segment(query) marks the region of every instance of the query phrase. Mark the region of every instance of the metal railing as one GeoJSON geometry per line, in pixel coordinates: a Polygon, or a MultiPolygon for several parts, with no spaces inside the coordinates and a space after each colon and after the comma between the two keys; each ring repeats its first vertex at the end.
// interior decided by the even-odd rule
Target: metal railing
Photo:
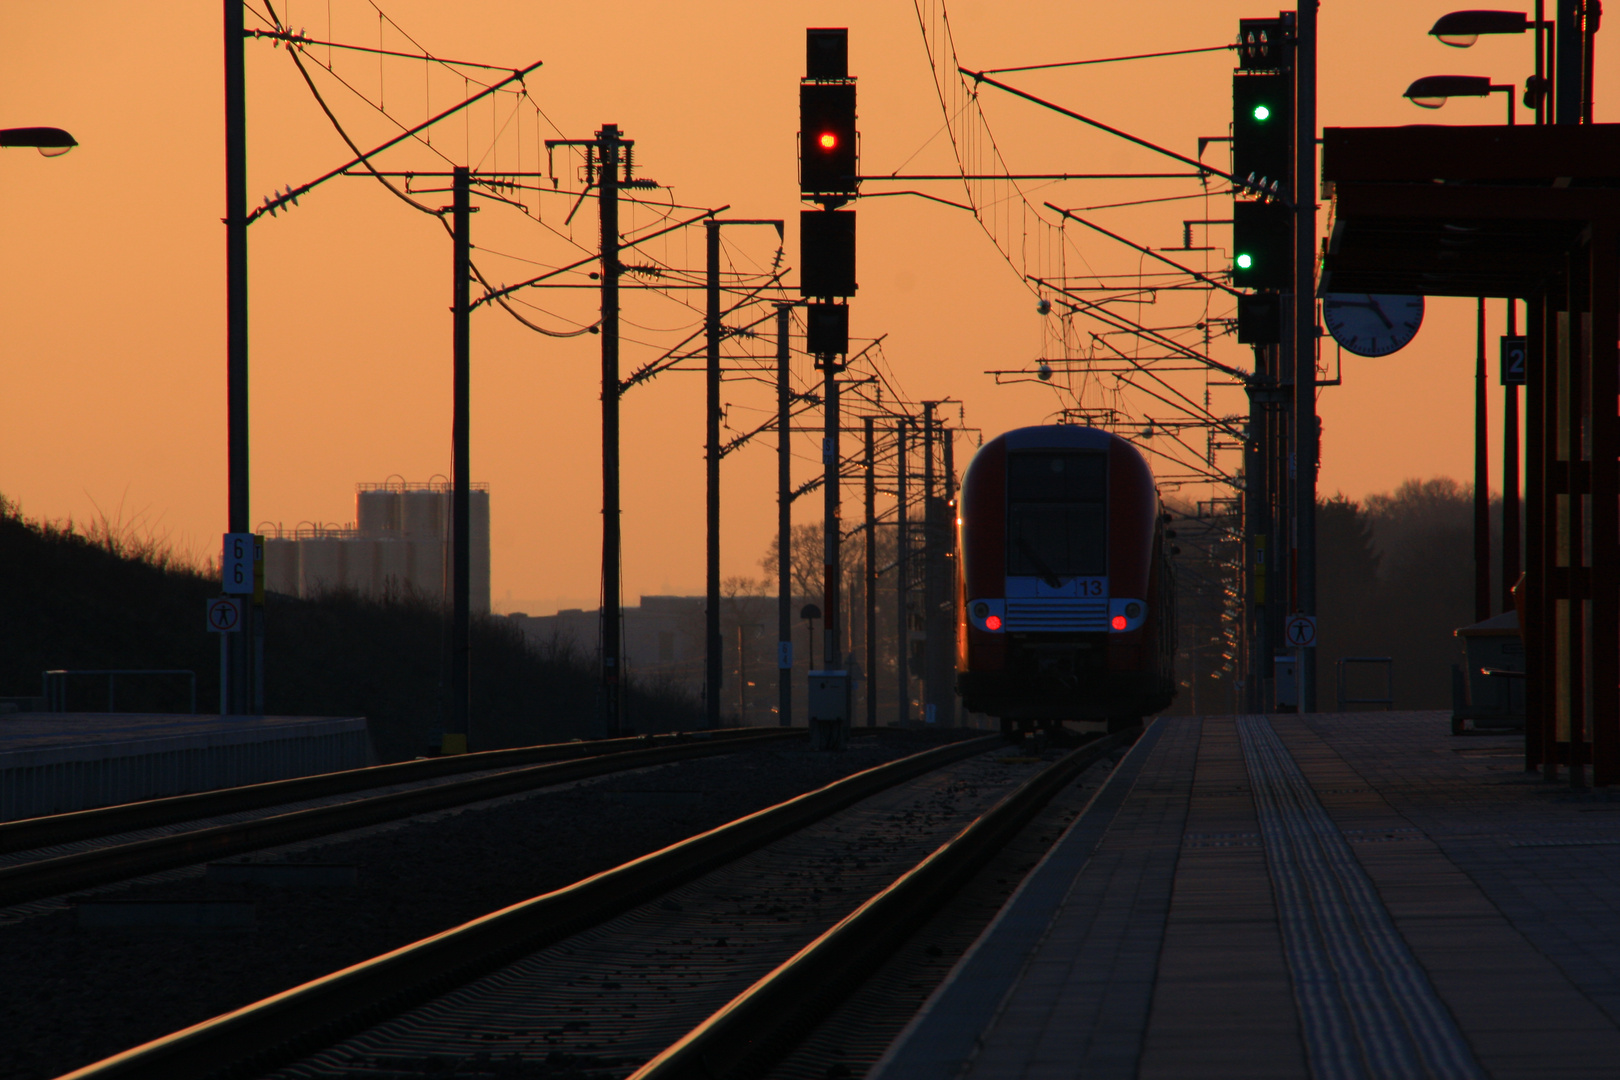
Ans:
{"type": "Polygon", "coordinates": [[[196,674],[191,669],[52,669],[41,673],[46,712],[67,712],[67,679],[71,676],[105,676],[107,680],[107,713],[116,712],[116,679],[121,676],[187,676],[189,680],[190,700],[190,713],[195,714],[197,710],[196,674]]]}
{"type": "Polygon", "coordinates": [[[1343,657],[1336,661],[1337,679],[1337,705],[1340,712],[1346,711],[1346,706],[1353,704],[1365,704],[1382,705],[1386,711],[1393,711],[1393,676],[1392,657],[1343,657]],[[1370,697],[1353,698],[1346,695],[1346,664],[1383,664],[1385,668],[1386,683],[1385,696],[1380,698],[1370,697]]]}

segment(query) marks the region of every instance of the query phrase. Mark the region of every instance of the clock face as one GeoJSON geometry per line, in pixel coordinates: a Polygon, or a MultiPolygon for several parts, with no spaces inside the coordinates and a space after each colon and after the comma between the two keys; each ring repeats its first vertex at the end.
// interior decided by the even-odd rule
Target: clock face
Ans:
{"type": "Polygon", "coordinates": [[[1358,355],[1372,357],[1389,355],[1405,346],[1417,333],[1423,319],[1424,301],[1421,295],[1330,293],[1323,297],[1323,320],[1328,330],[1341,347],[1358,355]]]}

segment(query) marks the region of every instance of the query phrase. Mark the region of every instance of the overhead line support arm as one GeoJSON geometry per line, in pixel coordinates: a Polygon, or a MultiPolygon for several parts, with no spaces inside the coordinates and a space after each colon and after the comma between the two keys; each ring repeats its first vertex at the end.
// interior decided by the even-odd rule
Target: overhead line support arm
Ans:
{"type": "Polygon", "coordinates": [[[1184,266],[1145,246],[1140,245],[1086,220],[1067,210],[1046,201],[1044,205],[1064,217],[1101,233],[1144,254],[1148,255],[1176,269],[1225,292],[1233,296],[1242,296],[1241,292],[1202,273],[1184,266]]]}
{"type": "Polygon", "coordinates": [[[1036,282],[1070,298],[1061,302],[1070,308],[1081,311],[1117,330],[1143,336],[1190,359],[1246,382],[1251,377],[1248,372],[1226,365],[1111,311],[1104,310],[1099,303],[1077,296],[1064,287],[1055,284],[1048,279],[1034,278],[1036,282]]]}
{"type": "Polygon", "coordinates": [[[367,153],[362,154],[336,169],[332,170],[313,180],[266,201],[263,205],[248,214],[246,220],[249,225],[267,212],[279,209],[326,181],[343,173],[405,140],[413,137],[434,124],[464,109],[515,81],[521,82],[527,74],[542,66],[542,62],[535,62],[452,107],[386,141],[367,153]]]}
{"type": "MultiPolygon", "coordinates": [[[[969,69],[958,67],[959,73],[973,78],[976,83],[984,83],[1135,144],[1193,167],[1204,173],[1221,177],[1240,188],[1247,188],[1247,183],[1227,173],[1195,159],[1175,152],[1034,95],[993,79],[983,72],[974,72],[969,69]]],[[[1293,211],[1294,204],[1278,199],[1293,211]]]]}
{"type": "MultiPolygon", "coordinates": [[[[522,288],[532,286],[549,279],[600,260],[600,255],[593,255],[531,279],[487,293],[472,304],[474,308],[482,304],[510,294],[522,288]]],[[[729,209],[729,205],[709,210],[697,216],[623,243],[617,246],[619,251],[629,250],[648,240],[691,225],[729,209]]]]}

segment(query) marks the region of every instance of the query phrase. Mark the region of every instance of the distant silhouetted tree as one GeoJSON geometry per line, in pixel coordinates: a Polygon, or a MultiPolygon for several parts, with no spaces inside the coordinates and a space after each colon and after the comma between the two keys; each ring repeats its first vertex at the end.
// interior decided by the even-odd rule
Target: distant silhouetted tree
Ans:
{"type": "MultiPolygon", "coordinates": [[[[1318,644],[1319,708],[1335,708],[1337,661],[1344,656],[1390,655],[1387,628],[1382,625],[1379,585],[1380,557],[1376,549],[1371,519],[1360,505],[1339,493],[1317,504],[1319,646],[1318,644]]],[[[1350,671],[1350,697],[1370,697],[1369,684],[1381,689],[1383,672],[1350,671]]]]}
{"type": "MultiPolygon", "coordinates": [[[[1450,666],[1462,656],[1454,631],[1473,622],[1473,494],[1470,486],[1447,477],[1406,480],[1394,492],[1370,495],[1360,504],[1339,493],[1319,502],[1317,512],[1318,570],[1318,707],[1326,711],[1336,707],[1337,661],[1346,656],[1389,656],[1393,662],[1395,705],[1402,709],[1444,709],[1450,707],[1450,666]]],[[[1365,697],[1383,689],[1381,670],[1349,668],[1348,696],[1365,697]]],[[[1500,580],[1500,501],[1492,503],[1492,583],[1500,580]]]]}
{"type": "MultiPolygon", "coordinates": [[[[218,700],[218,638],[207,632],[199,612],[218,590],[217,569],[174,550],[162,535],[155,536],[141,523],[103,517],[87,526],[25,519],[16,505],[0,497],[0,695],[37,696],[41,670],[60,668],[188,669],[197,672],[198,707],[205,712],[218,700]]],[[[443,617],[437,606],[406,598],[366,599],[345,591],[307,600],[271,592],[267,598],[266,707],[271,714],[366,716],[374,744],[383,760],[409,758],[437,741],[435,730],[443,715],[443,617]]],[[[564,648],[533,648],[507,618],[479,616],[472,624],[472,748],[482,750],[587,735],[595,707],[596,675],[590,664],[564,648]]],[[[689,729],[702,725],[698,702],[680,694],[631,685],[627,703],[639,731],[689,729]]],[[[186,681],[130,680],[117,694],[120,708],[168,711],[190,708],[186,681]]],[[[105,706],[101,683],[75,685],[69,708],[98,710],[105,706]]]]}
{"type": "Polygon", "coordinates": [[[1450,666],[1460,655],[1454,631],[1473,622],[1473,575],[1472,488],[1448,477],[1405,481],[1393,494],[1368,496],[1365,510],[1380,557],[1377,626],[1386,653],[1394,658],[1397,707],[1444,709],[1450,706],[1450,666]]]}
{"type": "MultiPolygon", "coordinates": [[[[807,672],[810,655],[814,654],[818,668],[825,662],[821,620],[815,623],[815,640],[811,644],[806,623],[798,618],[800,607],[807,602],[824,609],[824,530],[820,521],[792,526],[789,556],[791,588],[794,597],[793,628],[795,667],[807,672]]],[[[896,649],[895,574],[896,549],[894,524],[880,522],[877,529],[876,560],[878,583],[876,594],[879,706],[884,723],[895,714],[896,678],[894,666],[896,649]]],[[[840,589],[844,651],[853,653],[858,664],[865,668],[865,533],[858,529],[844,537],[840,555],[840,589]]],[[[758,564],[765,573],[759,584],[771,598],[777,594],[778,542],[773,534],[758,564]]],[[[857,692],[856,723],[865,723],[864,687],[857,692]]],[[[920,554],[913,553],[913,581],[919,580],[920,554]]],[[[775,613],[773,604],[768,622],[771,641],[775,639],[775,613]]],[[[911,597],[914,610],[921,600],[920,587],[916,587],[911,597]]],[[[804,704],[795,704],[796,717],[802,723],[804,704]]]]}

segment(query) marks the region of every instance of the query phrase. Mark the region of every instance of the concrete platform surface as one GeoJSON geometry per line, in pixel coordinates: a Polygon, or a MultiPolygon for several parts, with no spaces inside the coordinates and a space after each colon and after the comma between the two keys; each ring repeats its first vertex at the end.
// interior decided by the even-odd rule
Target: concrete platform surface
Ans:
{"type": "Polygon", "coordinates": [[[12,713],[0,718],[0,821],[16,819],[364,766],[375,760],[364,717],[224,717],[206,714],[62,713],[12,713]]]}
{"type": "Polygon", "coordinates": [[[885,1080],[1055,1078],[1402,1080],[1620,1077],[1620,792],[1571,790],[1522,772],[1522,735],[1450,735],[1449,713],[1376,713],[1157,719],[874,1069],[885,1080]]]}

